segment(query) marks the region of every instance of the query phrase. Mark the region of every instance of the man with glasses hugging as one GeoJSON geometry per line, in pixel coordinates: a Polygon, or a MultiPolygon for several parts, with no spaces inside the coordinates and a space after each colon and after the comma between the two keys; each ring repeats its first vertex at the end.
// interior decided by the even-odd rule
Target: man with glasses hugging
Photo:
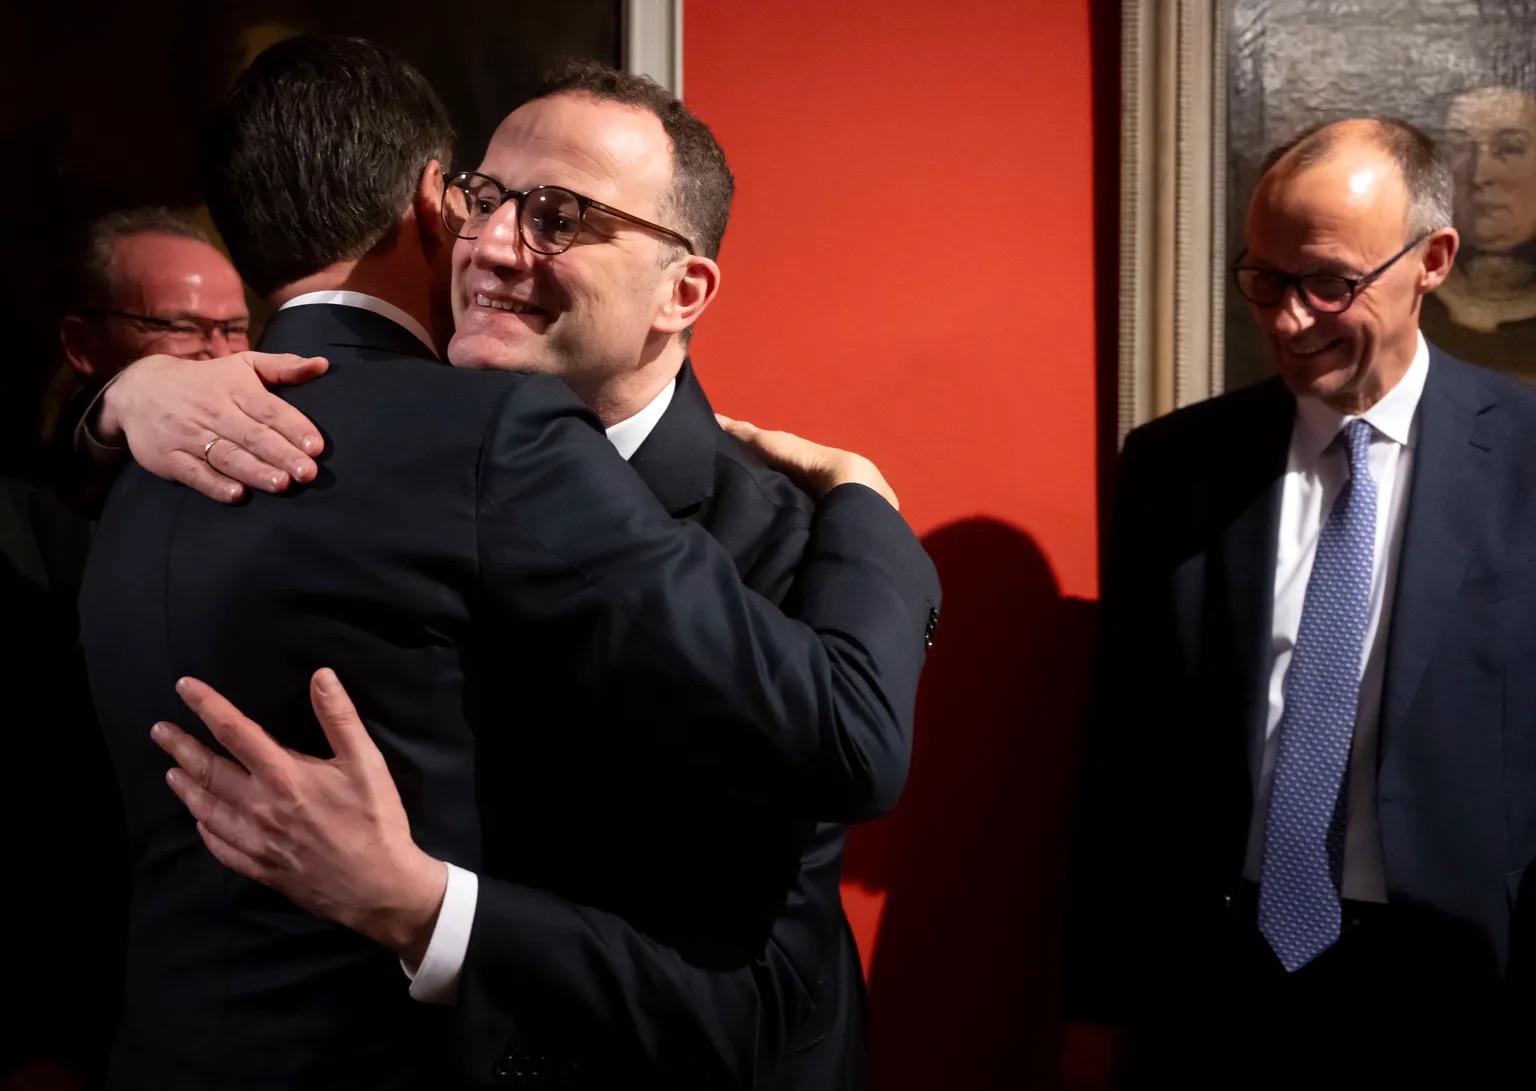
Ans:
{"type": "MultiPolygon", "coordinates": [[[[317,790],[305,807],[324,820],[255,830],[258,783],[173,729],[158,740],[188,772],[176,792],[235,852],[219,859],[401,952],[413,976],[408,987],[426,1021],[433,1004],[453,1004],[459,1069],[475,1080],[542,1088],[769,1087],[813,1091],[864,1086],[863,979],[838,892],[846,827],[889,806],[764,791],[782,760],[767,750],[724,764],[704,747],[693,761],[659,761],[651,735],[694,732],[685,710],[670,725],[642,720],[601,689],[548,685],[518,692],[515,729],[476,737],[477,805],[484,857],[476,871],[457,868],[381,933],[380,905],[401,906],[420,884],[398,858],[420,850],[380,851],[363,816],[317,790]],[[225,827],[206,807],[236,819],[225,827]]],[[[720,288],[717,258],[734,186],[721,149],[707,128],[654,83],[595,65],[576,65],[503,121],[477,169],[439,174],[433,162],[406,195],[400,243],[371,251],[339,279],[335,268],[305,279],[302,239],[278,249],[264,231],[240,231],[230,244],[242,269],[271,266],[258,291],[280,285],[269,347],[312,351],[300,332],[315,309],[362,332],[388,318],[396,342],[414,338],[417,355],[441,348],[455,366],[559,375],[597,416],[611,441],[674,519],[699,524],[724,546],[747,588],[774,602],[805,598],[795,570],[815,536],[816,502],[718,425],[686,353],[690,332],[720,288]]],[[[250,486],[275,493],[316,478],[317,429],[256,382],[251,366],[282,366],[252,354],[198,371],[163,357],[137,363],[107,395],[97,430],[128,443],[146,467],[228,501],[250,486]]],[[[401,91],[400,75],[381,76],[372,46],[283,44],[255,64],[273,88],[319,79],[344,57],[347,81],[364,80],[376,102],[401,91]]],[[[506,639],[495,655],[507,672],[554,680],[570,672],[537,633],[506,639]]],[[[238,714],[209,696],[194,706],[216,730],[238,729],[238,714]]],[[[918,641],[932,637],[937,609],[922,607],[918,641]]],[[[374,701],[369,724],[389,724],[393,710],[374,701]]],[[[275,116],[296,108],[287,92],[271,96],[275,116]]],[[[369,155],[375,135],[359,130],[357,156],[369,155]]],[[[387,775],[364,794],[395,794],[387,775]]],[[[424,101],[431,93],[412,75],[408,92],[424,101]]],[[[905,742],[889,754],[904,772],[905,742]]]]}
{"type": "Polygon", "coordinates": [[[1104,582],[1099,684],[1079,819],[1068,924],[1066,1077],[1072,1087],[1496,1086],[1528,1036],[1529,863],[1536,855],[1536,400],[1529,386],[1456,360],[1426,344],[1418,328],[1424,297],[1446,278],[1457,252],[1450,167],[1425,135],[1398,120],[1360,119],[1320,126],[1272,154],[1254,193],[1233,278],[1260,328],[1279,376],[1174,413],[1131,433],[1124,450],[1104,582]]]}

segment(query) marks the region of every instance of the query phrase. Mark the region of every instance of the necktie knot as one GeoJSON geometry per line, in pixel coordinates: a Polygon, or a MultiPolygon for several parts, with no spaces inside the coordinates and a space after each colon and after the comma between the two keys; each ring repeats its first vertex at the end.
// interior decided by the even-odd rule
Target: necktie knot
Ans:
{"type": "Polygon", "coordinates": [[[1369,452],[1374,433],[1373,425],[1361,418],[1351,421],[1344,429],[1342,434],[1350,462],[1352,479],[1359,480],[1368,473],[1369,452]]]}

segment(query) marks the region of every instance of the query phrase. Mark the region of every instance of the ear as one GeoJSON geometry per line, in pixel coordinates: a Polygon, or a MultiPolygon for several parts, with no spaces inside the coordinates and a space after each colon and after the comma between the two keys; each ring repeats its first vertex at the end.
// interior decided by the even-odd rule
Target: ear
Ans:
{"type": "Polygon", "coordinates": [[[444,173],[440,162],[435,159],[430,161],[422,171],[412,203],[413,210],[424,248],[431,252],[443,245],[452,246],[453,240],[442,219],[441,206],[443,195],[444,173]]]}
{"type": "Polygon", "coordinates": [[[59,333],[61,348],[67,360],[77,373],[88,379],[96,373],[96,366],[92,359],[96,335],[95,331],[86,319],[79,315],[70,314],[64,317],[60,324],[59,333]]]}
{"type": "Polygon", "coordinates": [[[1421,294],[1433,291],[1441,285],[1451,270],[1459,247],[1459,235],[1455,229],[1447,227],[1435,231],[1429,236],[1424,254],[1418,287],[1421,294]]]}
{"type": "Polygon", "coordinates": [[[721,276],[719,266],[712,259],[699,255],[691,255],[670,272],[668,280],[671,290],[669,296],[663,300],[652,327],[655,331],[667,334],[678,334],[691,327],[705,311],[718,292],[721,276]]]}

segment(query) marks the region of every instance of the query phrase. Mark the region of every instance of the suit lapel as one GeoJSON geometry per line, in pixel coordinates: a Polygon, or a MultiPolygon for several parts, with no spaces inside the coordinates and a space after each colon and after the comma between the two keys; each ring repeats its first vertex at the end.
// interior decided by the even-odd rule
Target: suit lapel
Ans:
{"type": "Polygon", "coordinates": [[[1252,451],[1251,457],[1235,460],[1219,492],[1223,509],[1217,516],[1225,525],[1211,554],[1207,603],[1216,634],[1231,650],[1236,700],[1241,701],[1245,743],[1260,737],[1267,706],[1267,670],[1272,627],[1274,582],[1280,506],[1294,416],[1294,401],[1279,380],[1271,380],[1259,402],[1257,418],[1242,421],[1245,434],[1234,437],[1234,450],[1252,451]]]}
{"type": "Polygon", "coordinates": [[[1474,545],[1469,528],[1482,525],[1483,482],[1496,439],[1483,412],[1494,403],[1469,368],[1431,349],[1431,365],[1419,409],[1418,432],[1388,640],[1381,729],[1384,742],[1407,716],[1445,617],[1463,584],[1474,545]]]}
{"type": "Polygon", "coordinates": [[[720,430],[711,406],[689,364],[686,360],[677,378],[677,385],[668,408],[630,460],[631,465],[672,515],[680,516],[688,514],[713,495],[714,465],[720,430]]]}

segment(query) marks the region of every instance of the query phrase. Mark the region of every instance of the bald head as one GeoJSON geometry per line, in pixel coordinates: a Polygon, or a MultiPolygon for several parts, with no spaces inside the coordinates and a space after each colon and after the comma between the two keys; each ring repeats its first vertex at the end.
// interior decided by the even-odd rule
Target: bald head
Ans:
{"type": "Polygon", "coordinates": [[[1453,176],[1448,162],[1425,133],[1407,122],[1390,118],[1357,118],[1328,123],[1308,129],[1266,155],[1258,191],[1338,159],[1345,159],[1359,168],[1375,172],[1378,183],[1385,182],[1385,173],[1396,173],[1405,197],[1405,228],[1411,236],[1452,225],[1453,176]]]}

